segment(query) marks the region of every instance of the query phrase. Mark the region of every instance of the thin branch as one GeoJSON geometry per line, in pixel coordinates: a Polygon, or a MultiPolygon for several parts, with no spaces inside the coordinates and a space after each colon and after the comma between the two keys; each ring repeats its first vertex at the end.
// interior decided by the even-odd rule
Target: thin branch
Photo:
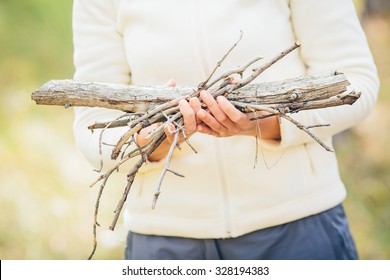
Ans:
{"type": "Polygon", "coordinates": [[[299,42],[295,42],[293,45],[288,48],[277,55],[267,63],[263,65],[254,71],[251,75],[246,78],[241,80],[238,84],[234,84],[234,86],[233,90],[235,90],[241,87],[250,83],[251,82],[267,69],[291,52],[301,46],[299,42]]]}
{"type": "Polygon", "coordinates": [[[326,150],[332,152],[333,152],[333,149],[332,149],[324,143],[308,129],[308,127],[302,124],[295,120],[291,117],[286,114],[290,111],[277,110],[267,106],[255,105],[249,105],[244,103],[238,102],[232,102],[234,105],[242,107],[246,107],[252,109],[260,111],[265,111],[272,114],[277,115],[283,118],[284,118],[292,123],[298,128],[304,131],[305,132],[318,143],[326,150]]]}
{"type": "Polygon", "coordinates": [[[169,169],[167,169],[167,172],[173,173],[175,175],[182,178],[185,178],[185,176],[173,170],[169,169]]]}
{"type": "Polygon", "coordinates": [[[201,83],[198,87],[198,89],[204,89],[206,85],[215,73],[220,66],[221,66],[223,62],[233,50],[238,44],[242,39],[243,35],[243,31],[241,29],[240,31],[240,35],[238,39],[235,43],[224,55],[221,59],[222,60],[218,61],[216,65],[206,80],[201,83]]]}
{"type": "Polygon", "coordinates": [[[237,69],[231,70],[221,74],[216,78],[212,81],[207,84],[204,88],[207,89],[211,87],[223,79],[229,77],[230,75],[237,74],[241,76],[242,76],[243,72],[247,70],[250,66],[262,59],[264,59],[261,57],[257,57],[253,59],[246,64],[241,67],[240,67],[237,69]]]}
{"type": "Polygon", "coordinates": [[[138,132],[143,128],[143,124],[142,123],[138,123],[138,124],[131,128],[123,135],[122,136],[112,152],[111,157],[111,158],[115,160],[118,157],[123,146],[134,134],[138,132]]]}
{"type": "Polygon", "coordinates": [[[195,148],[190,142],[187,136],[186,137],[185,129],[182,130],[182,131],[184,139],[186,143],[192,150],[196,155],[198,152],[195,148]]]}
{"type": "Polygon", "coordinates": [[[100,164],[99,169],[98,169],[93,170],[99,173],[102,171],[103,167],[102,147],[103,142],[102,141],[103,135],[106,130],[115,122],[118,121],[128,115],[127,113],[123,115],[122,115],[110,122],[106,124],[106,125],[101,131],[99,137],[99,148],[100,164]]]}
{"type": "Polygon", "coordinates": [[[152,209],[155,209],[156,204],[159,196],[161,192],[160,190],[161,188],[162,182],[164,178],[167,171],[168,171],[172,156],[175,148],[178,142],[180,132],[179,128],[175,133],[174,138],[171,144],[165,163],[164,168],[161,174],[157,184],[156,190],[154,194],[152,205],[152,209]]]}
{"type": "Polygon", "coordinates": [[[114,230],[119,217],[125,202],[126,201],[132,185],[134,181],[135,177],[139,170],[146,161],[148,156],[150,156],[166,137],[164,133],[160,134],[162,135],[159,135],[158,139],[155,144],[152,148],[146,151],[140,159],[133,167],[129,172],[127,175],[127,184],[122,196],[121,200],[119,202],[115,211],[114,212],[115,214],[112,222],[109,228],[109,229],[113,231],[114,230]]]}

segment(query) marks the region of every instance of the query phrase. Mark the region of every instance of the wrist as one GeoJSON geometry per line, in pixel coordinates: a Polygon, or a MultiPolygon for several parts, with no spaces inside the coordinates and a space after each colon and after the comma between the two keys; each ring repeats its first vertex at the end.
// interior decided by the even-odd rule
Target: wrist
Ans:
{"type": "Polygon", "coordinates": [[[255,121],[254,120],[255,124],[252,131],[252,136],[258,136],[263,139],[272,140],[280,140],[281,136],[280,125],[280,121],[278,116],[273,116],[255,121]]]}

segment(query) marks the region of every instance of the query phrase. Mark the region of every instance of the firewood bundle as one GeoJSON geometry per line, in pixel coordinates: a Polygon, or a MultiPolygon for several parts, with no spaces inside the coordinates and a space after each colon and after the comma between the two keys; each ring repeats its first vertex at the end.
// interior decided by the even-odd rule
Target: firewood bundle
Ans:
{"type": "MultiPolygon", "coordinates": [[[[215,98],[223,94],[236,108],[246,113],[262,112],[261,118],[276,116],[286,119],[308,134],[326,150],[333,151],[310,131],[311,127],[296,121],[291,115],[300,111],[352,104],[360,97],[360,93],[354,91],[347,88],[349,83],[345,76],[337,71],[310,76],[303,76],[291,79],[266,83],[252,83],[258,76],[275,63],[300,46],[297,42],[265,63],[259,66],[255,66],[262,58],[256,57],[241,67],[216,75],[217,70],[239,41],[237,41],[218,63],[208,78],[196,87],[165,87],[109,84],[70,80],[64,80],[50,81],[32,93],[32,98],[37,104],[48,105],[58,105],[67,107],[76,106],[100,107],[120,110],[124,112],[119,118],[102,123],[91,124],[87,129],[94,130],[100,130],[101,135],[108,129],[120,126],[128,126],[127,130],[113,148],[111,158],[118,161],[114,167],[102,174],[100,169],[100,175],[92,185],[100,183],[100,189],[95,208],[94,225],[94,247],[90,257],[94,254],[97,244],[96,237],[97,217],[101,195],[110,175],[129,159],[139,156],[139,159],[127,174],[127,184],[115,211],[115,215],[109,229],[114,230],[117,221],[138,171],[148,158],[166,138],[163,128],[165,124],[174,124],[176,128],[173,141],[167,156],[164,168],[158,181],[152,203],[153,209],[156,205],[164,175],[168,172],[181,176],[169,168],[172,155],[178,144],[179,135],[182,134],[190,147],[195,151],[186,135],[182,116],[178,105],[180,100],[196,97],[201,101],[200,94],[201,90],[207,90],[215,98]],[[134,140],[137,133],[144,128],[153,124],[160,124],[147,136],[149,143],[141,147],[134,140]],[[128,149],[129,145],[134,148],[128,149]]],[[[320,126],[327,126],[331,124],[324,124],[320,126]]]]}

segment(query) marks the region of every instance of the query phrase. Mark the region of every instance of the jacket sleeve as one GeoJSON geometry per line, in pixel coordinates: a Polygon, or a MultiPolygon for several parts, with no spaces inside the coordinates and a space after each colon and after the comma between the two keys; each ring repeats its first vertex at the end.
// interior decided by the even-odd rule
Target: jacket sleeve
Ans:
{"type": "MultiPolygon", "coordinates": [[[[291,19],[296,39],[301,42],[300,55],[307,69],[307,74],[319,73],[329,71],[336,71],[344,73],[351,84],[352,88],[362,93],[361,97],[351,106],[346,105],[337,107],[306,111],[302,111],[291,116],[304,125],[330,124],[330,127],[313,128],[312,132],[320,138],[326,141],[332,136],[361,122],[373,109],[377,99],[379,83],[375,65],[364,33],[359,22],[352,0],[320,0],[314,1],[290,0],[291,19]]],[[[286,120],[281,119],[281,140],[279,148],[302,144],[314,141],[310,136],[286,120]]]]}
{"type": "MultiPolygon", "coordinates": [[[[122,35],[117,28],[116,11],[116,2],[113,0],[75,0],[73,8],[73,28],[75,79],[99,82],[126,84],[131,82],[130,70],[125,53],[122,35]]],[[[99,167],[101,156],[99,155],[100,131],[96,130],[93,134],[86,127],[96,122],[109,121],[113,120],[124,113],[120,111],[98,108],[79,107],[74,109],[75,115],[73,128],[77,147],[84,155],[95,167],[99,167]]],[[[116,144],[128,127],[106,129],[102,136],[102,142],[110,144],[116,144]]],[[[114,166],[115,162],[111,159],[112,146],[102,145],[102,157],[105,169],[114,166]]],[[[158,164],[148,163],[146,169],[144,166],[140,171],[153,167],[158,164]]],[[[126,166],[132,165],[138,158],[129,161],[126,166]]]]}

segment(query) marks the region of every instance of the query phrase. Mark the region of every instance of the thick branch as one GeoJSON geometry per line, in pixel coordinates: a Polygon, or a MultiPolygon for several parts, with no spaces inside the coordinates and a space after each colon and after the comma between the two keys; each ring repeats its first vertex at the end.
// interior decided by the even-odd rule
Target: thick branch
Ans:
{"type": "MultiPolygon", "coordinates": [[[[42,86],[32,93],[32,98],[37,104],[44,105],[56,105],[68,107],[73,106],[100,107],[112,109],[116,109],[128,112],[144,112],[158,104],[162,104],[174,99],[187,96],[194,92],[197,88],[187,87],[170,87],[125,85],[96,83],[72,80],[52,80],[42,86]]],[[[345,91],[349,83],[344,75],[336,72],[311,76],[306,76],[267,83],[253,84],[249,84],[229,94],[227,98],[232,101],[244,102],[258,104],[282,104],[294,102],[305,102],[311,100],[325,99],[345,91]]]]}

